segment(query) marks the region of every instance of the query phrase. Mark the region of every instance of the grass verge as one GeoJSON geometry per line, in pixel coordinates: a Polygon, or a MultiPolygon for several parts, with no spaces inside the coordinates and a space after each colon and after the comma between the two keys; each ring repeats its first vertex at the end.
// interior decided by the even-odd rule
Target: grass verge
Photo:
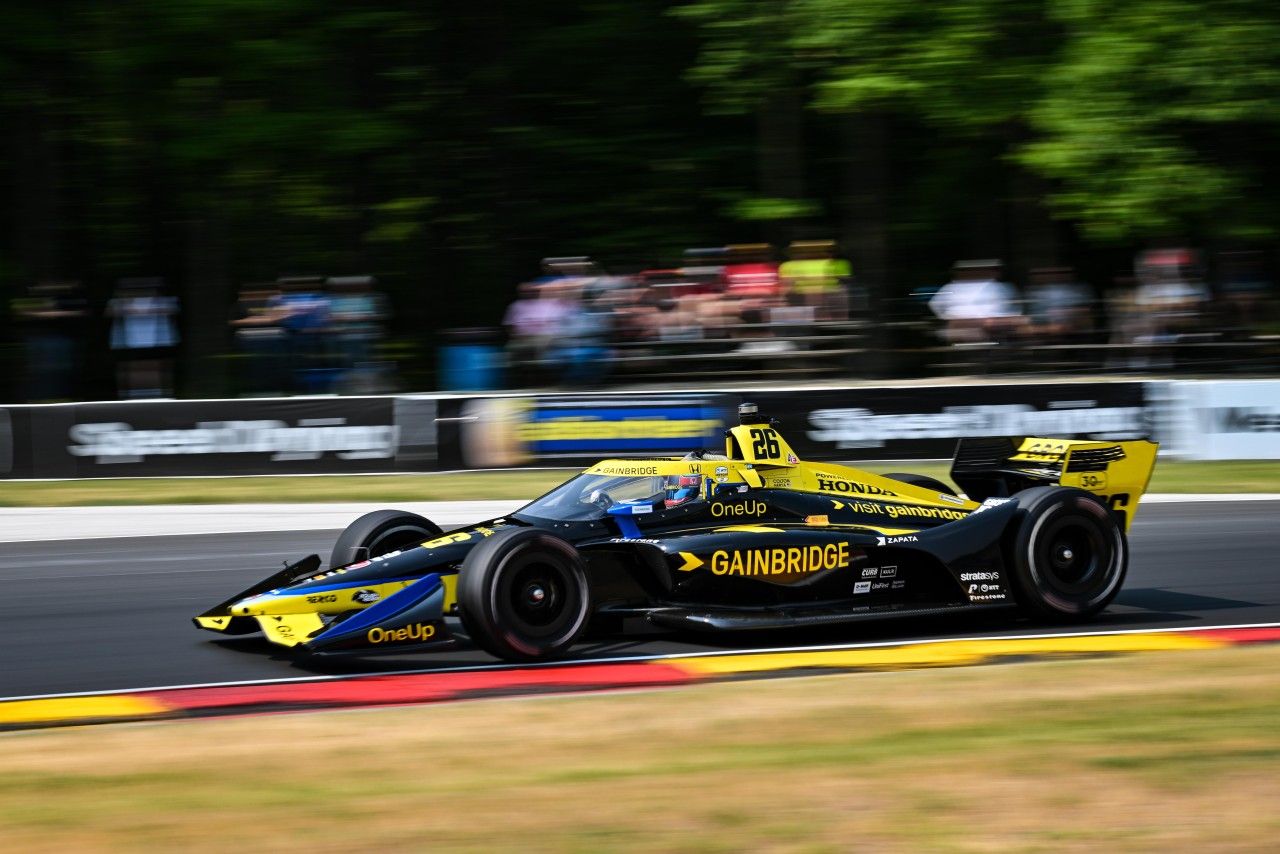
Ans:
{"type": "MultiPolygon", "coordinates": [[[[210,479],[185,478],[84,480],[45,482],[0,482],[0,507],[38,506],[182,504],[266,502],[283,503],[349,501],[380,503],[439,500],[524,499],[540,495],[573,474],[571,469],[552,470],[413,474],[409,475],[285,477],[210,479]]],[[[1151,482],[1151,492],[1218,493],[1280,492],[1280,461],[1160,461],[1151,482]]],[[[875,472],[912,471],[948,480],[949,463],[866,463],[861,466],[875,472]]]]}
{"type": "Polygon", "coordinates": [[[484,701],[451,706],[165,723],[9,734],[0,738],[0,836],[12,850],[265,849],[654,851],[1033,850],[1264,850],[1280,829],[1280,647],[1252,647],[1218,651],[735,683],[646,693],[484,701]]]}

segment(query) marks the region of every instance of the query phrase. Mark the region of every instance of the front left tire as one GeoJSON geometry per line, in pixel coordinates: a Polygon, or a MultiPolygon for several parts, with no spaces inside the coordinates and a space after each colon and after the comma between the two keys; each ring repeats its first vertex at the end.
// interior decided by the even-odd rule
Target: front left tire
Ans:
{"type": "Polygon", "coordinates": [[[484,540],[469,552],[460,569],[457,591],[459,615],[466,630],[476,644],[497,657],[511,661],[541,661],[563,657],[586,629],[590,612],[590,596],[584,559],[570,543],[548,532],[529,528],[501,532],[484,540]]]}

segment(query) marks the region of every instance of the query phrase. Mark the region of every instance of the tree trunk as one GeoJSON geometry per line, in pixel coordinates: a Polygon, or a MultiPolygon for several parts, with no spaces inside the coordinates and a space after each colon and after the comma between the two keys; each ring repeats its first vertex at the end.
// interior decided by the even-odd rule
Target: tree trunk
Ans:
{"type": "Polygon", "coordinates": [[[227,322],[231,291],[228,243],[225,224],[216,218],[196,218],[185,224],[185,272],[181,294],[180,317],[183,340],[180,344],[182,356],[181,369],[183,397],[214,397],[224,395],[227,389],[225,362],[221,357],[228,349],[227,322]]]}
{"type": "Polygon", "coordinates": [[[43,111],[36,108],[21,111],[13,129],[13,156],[15,183],[15,209],[12,213],[14,225],[16,254],[29,283],[52,279],[63,275],[58,248],[59,159],[56,143],[52,138],[51,120],[43,111]]]}
{"type": "MultiPolygon", "coordinates": [[[[773,90],[757,112],[758,148],[758,183],[763,196],[774,199],[799,200],[804,198],[803,98],[799,87],[793,85],[773,90]]],[[[764,227],[766,240],[776,245],[783,246],[796,237],[797,227],[795,220],[768,221],[764,227]]]]}
{"type": "Polygon", "coordinates": [[[869,352],[859,363],[858,374],[869,377],[885,376],[891,368],[888,356],[889,343],[881,322],[889,293],[889,245],[887,199],[889,180],[888,142],[890,133],[888,116],[882,114],[851,115],[844,119],[842,131],[845,142],[843,207],[844,213],[841,234],[842,248],[850,258],[855,286],[864,293],[870,324],[865,342],[869,352]]]}

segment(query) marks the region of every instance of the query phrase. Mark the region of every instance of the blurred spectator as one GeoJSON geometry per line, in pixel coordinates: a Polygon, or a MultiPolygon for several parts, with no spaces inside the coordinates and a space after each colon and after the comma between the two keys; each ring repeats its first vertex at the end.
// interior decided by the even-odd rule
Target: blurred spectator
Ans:
{"type": "Polygon", "coordinates": [[[797,295],[799,303],[813,307],[817,320],[843,320],[848,318],[848,303],[847,283],[851,274],[849,262],[835,257],[835,246],[833,241],[795,241],[790,244],[789,251],[790,259],[779,267],[779,274],[788,294],[797,295]]]}
{"type": "Polygon", "coordinates": [[[782,289],[777,265],[771,258],[771,247],[767,244],[737,244],[726,247],[728,261],[724,271],[726,287],[718,302],[715,313],[721,318],[730,322],[736,321],[744,326],[732,332],[735,338],[768,338],[772,333],[762,326],[768,319],[768,310],[782,304],[782,289]]]}
{"type": "Polygon", "coordinates": [[[25,354],[26,399],[31,402],[39,402],[72,399],[77,396],[81,350],[86,332],[87,305],[78,282],[48,282],[30,286],[27,296],[12,301],[13,314],[22,332],[25,354]]]}
{"type": "Polygon", "coordinates": [[[1030,325],[1030,334],[1040,343],[1075,343],[1094,329],[1094,295],[1089,287],[1076,281],[1071,267],[1045,267],[1030,271],[1030,283],[1026,291],[1027,312],[1030,325]]]}
{"type": "Polygon", "coordinates": [[[1263,253],[1258,251],[1230,251],[1220,253],[1218,257],[1218,290],[1222,303],[1223,321],[1227,332],[1244,338],[1254,334],[1268,321],[1272,309],[1273,285],[1266,271],[1263,253]]]}
{"type": "Polygon", "coordinates": [[[661,297],[657,290],[648,284],[647,272],[627,281],[627,286],[614,292],[610,296],[615,340],[624,344],[640,344],[657,340],[659,307],[661,297]]]}
{"type": "Polygon", "coordinates": [[[385,295],[374,289],[375,279],[370,276],[330,277],[327,282],[331,293],[331,314],[334,336],[344,369],[349,370],[373,364],[377,346],[383,335],[382,323],[389,317],[388,305],[385,295]]]}
{"type": "Polygon", "coordinates": [[[288,349],[287,334],[282,324],[286,311],[281,301],[279,288],[275,284],[247,285],[241,290],[230,322],[237,345],[243,356],[244,369],[241,384],[243,390],[252,394],[279,394],[290,388],[291,384],[288,374],[288,349]]]}
{"type": "Polygon", "coordinates": [[[564,290],[560,279],[538,285],[530,281],[519,285],[517,298],[508,308],[502,322],[508,333],[508,358],[514,378],[522,385],[541,380],[537,364],[544,359],[552,342],[559,333],[571,307],[562,297],[564,290]]]}
{"type": "Polygon", "coordinates": [[[684,260],[680,272],[693,287],[694,293],[705,294],[719,293],[725,286],[725,247],[720,247],[687,248],[683,254],[684,260]]]}
{"type": "Polygon", "coordinates": [[[767,244],[739,244],[727,246],[728,262],[724,268],[724,278],[728,292],[735,297],[741,299],[773,298],[781,293],[778,265],[771,259],[771,247],[767,244]]]}
{"type": "Polygon", "coordinates": [[[579,281],[568,280],[542,286],[560,291],[559,297],[567,309],[547,349],[545,359],[558,382],[574,386],[595,385],[605,377],[609,370],[611,332],[612,328],[607,301],[599,299],[599,295],[585,289],[579,281]]]}
{"type": "Polygon", "coordinates": [[[1019,308],[1017,290],[1011,285],[1000,280],[1001,262],[997,260],[961,261],[955,265],[952,281],[940,289],[929,301],[931,311],[946,323],[942,336],[952,344],[973,343],[1004,343],[1015,339],[1026,327],[1026,319],[1019,308]]]}
{"type": "Polygon", "coordinates": [[[282,311],[280,322],[286,333],[287,350],[293,390],[310,393],[327,391],[332,381],[332,371],[328,369],[328,337],[331,327],[332,306],[330,297],[323,291],[323,280],[317,277],[280,278],[281,293],[274,301],[274,306],[282,311]]]}
{"type": "Polygon", "coordinates": [[[1146,320],[1136,301],[1137,289],[1137,279],[1131,276],[1119,276],[1114,278],[1111,288],[1107,292],[1105,298],[1108,329],[1108,345],[1111,349],[1104,366],[1109,370],[1125,370],[1137,367],[1138,358],[1133,351],[1133,345],[1137,344],[1146,331],[1146,320]]]}
{"type": "Polygon", "coordinates": [[[1135,299],[1138,307],[1144,311],[1148,323],[1147,336],[1149,343],[1165,344],[1174,342],[1178,334],[1198,328],[1211,296],[1200,278],[1200,269],[1195,253],[1187,249],[1179,248],[1143,252],[1137,258],[1135,270],[1139,284],[1135,299]]]}
{"type": "Polygon", "coordinates": [[[172,362],[179,339],[176,322],[179,307],[177,297],[164,295],[162,291],[163,281],[157,278],[120,279],[114,296],[107,304],[107,316],[111,318],[110,347],[116,353],[118,396],[128,399],[169,397],[173,394],[172,377],[172,362]]]}

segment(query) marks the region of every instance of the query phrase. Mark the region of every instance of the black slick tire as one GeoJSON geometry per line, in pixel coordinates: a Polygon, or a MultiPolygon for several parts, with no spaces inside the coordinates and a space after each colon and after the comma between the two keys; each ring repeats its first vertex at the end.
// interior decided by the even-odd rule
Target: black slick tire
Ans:
{"type": "Polygon", "coordinates": [[[399,510],[387,509],[365,514],[350,524],[339,537],[332,551],[329,564],[330,568],[340,567],[402,549],[414,547],[425,541],[440,535],[442,531],[438,525],[419,515],[399,510]]]}
{"type": "Polygon", "coordinates": [[[1079,489],[1047,486],[1029,489],[1015,495],[1020,511],[1017,526],[1010,537],[1009,562],[1013,572],[1015,593],[1020,603],[1031,613],[1057,621],[1078,621],[1090,618],[1105,608],[1120,591],[1127,569],[1128,557],[1127,538],[1115,515],[1092,494],[1079,489]]]}
{"type": "Polygon", "coordinates": [[[573,545],[552,534],[534,529],[517,529],[499,533],[482,541],[468,553],[460,569],[457,592],[459,612],[464,628],[476,644],[497,657],[511,661],[541,661],[562,657],[586,629],[591,611],[585,563],[573,545]]]}
{"type": "Polygon", "coordinates": [[[953,488],[934,478],[923,475],[911,473],[890,473],[882,476],[889,479],[949,495],[955,496],[956,492],[953,488]]]}

